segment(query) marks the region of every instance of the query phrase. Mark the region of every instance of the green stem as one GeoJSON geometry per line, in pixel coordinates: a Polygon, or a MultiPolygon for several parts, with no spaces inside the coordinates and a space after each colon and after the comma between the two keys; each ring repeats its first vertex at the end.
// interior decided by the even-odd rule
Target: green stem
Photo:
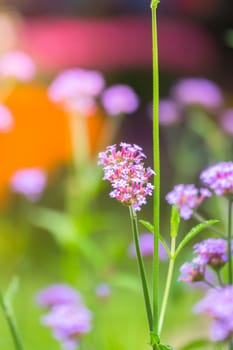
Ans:
{"type": "Polygon", "coordinates": [[[129,206],[132,229],[136,252],[139,271],[141,279],[142,286],[147,315],[147,318],[150,332],[154,331],[153,330],[153,319],[150,301],[148,286],[146,279],[146,276],[143,261],[140,250],[139,240],[138,235],[139,237],[138,231],[137,216],[135,212],[131,206],[130,207],[129,206]]]}
{"type": "Polygon", "coordinates": [[[227,244],[228,262],[228,282],[230,286],[232,283],[232,261],[231,244],[231,240],[232,222],[232,205],[233,201],[230,199],[229,198],[228,205],[228,227],[227,240],[227,244]]]}
{"type": "Polygon", "coordinates": [[[220,269],[215,269],[216,274],[218,282],[220,286],[223,286],[223,282],[221,273],[220,269]]]}
{"type": "Polygon", "coordinates": [[[159,247],[160,219],[160,160],[159,137],[159,84],[158,61],[157,34],[157,25],[156,12],[158,1],[152,1],[151,5],[152,17],[152,39],[153,61],[153,141],[154,169],[156,174],[154,180],[155,189],[154,198],[154,245],[153,270],[153,317],[154,323],[153,327],[154,333],[158,335],[159,306],[158,299],[159,301],[159,255],[158,251],[159,247]]]}
{"type": "Polygon", "coordinates": [[[23,350],[23,347],[21,339],[15,322],[13,317],[11,309],[7,302],[4,299],[4,298],[0,292],[0,304],[2,308],[4,315],[9,327],[14,343],[15,347],[16,350],[23,350]]]}
{"type": "Polygon", "coordinates": [[[176,238],[174,237],[172,237],[171,242],[171,257],[169,263],[167,278],[163,298],[160,315],[159,324],[159,334],[161,333],[163,325],[164,319],[165,314],[168,302],[168,299],[171,285],[174,267],[175,260],[174,256],[175,252],[176,238]]]}

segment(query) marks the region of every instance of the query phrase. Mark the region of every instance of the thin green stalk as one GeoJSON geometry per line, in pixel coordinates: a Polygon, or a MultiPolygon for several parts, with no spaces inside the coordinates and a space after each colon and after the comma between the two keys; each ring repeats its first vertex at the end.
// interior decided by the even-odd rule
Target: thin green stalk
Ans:
{"type": "Polygon", "coordinates": [[[154,246],[153,269],[153,323],[154,321],[153,329],[154,333],[158,335],[159,306],[158,299],[159,301],[159,255],[158,251],[159,247],[160,219],[160,159],[159,136],[159,84],[158,61],[157,32],[157,25],[156,12],[158,1],[152,0],[151,4],[152,20],[152,39],[153,61],[153,141],[154,169],[156,174],[154,178],[155,191],[154,196],[154,214],[153,212],[154,220],[154,246]]]}
{"type": "Polygon", "coordinates": [[[160,315],[159,322],[159,334],[161,333],[162,329],[167,306],[168,302],[168,299],[171,285],[174,267],[175,260],[174,255],[175,254],[176,238],[174,237],[172,237],[171,242],[171,257],[169,263],[167,278],[163,298],[160,315]]]}
{"type": "Polygon", "coordinates": [[[147,315],[147,318],[150,332],[154,331],[153,330],[153,319],[151,306],[150,301],[148,286],[146,279],[146,276],[143,261],[140,250],[138,234],[137,214],[136,216],[136,214],[132,207],[130,205],[130,208],[129,206],[132,229],[136,252],[139,271],[141,279],[142,286],[147,315]]]}
{"type": "Polygon", "coordinates": [[[2,308],[4,315],[9,327],[16,350],[22,350],[24,349],[22,343],[15,321],[13,317],[11,309],[7,302],[4,299],[4,298],[0,292],[0,304],[2,308]]]}
{"type": "Polygon", "coordinates": [[[215,270],[218,282],[220,286],[223,286],[223,282],[221,273],[220,269],[217,269],[215,270]]]}
{"type": "Polygon", "coordinates": [[[232,282],[232,262],[231,241],[232,222],[232,204],[233,202],[230,198],[228,201],[228,226],[227,239],[227,243],[228,261],[228,282],[231,286],[232,282]]]}

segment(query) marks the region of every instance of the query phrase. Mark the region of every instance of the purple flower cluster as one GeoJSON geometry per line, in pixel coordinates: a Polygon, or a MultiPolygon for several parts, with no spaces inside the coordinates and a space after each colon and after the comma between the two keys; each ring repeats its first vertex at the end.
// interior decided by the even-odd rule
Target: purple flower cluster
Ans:
{"type": "MultiPolygon", "coordinates": [[[[139,236],[139,244],[142,257],[143,256],[153,256],[154,250],[154,238],[152,233],[144,233],[139,236]]],[[[162,261],[168,260],[168,256],[166,251],[164,247],[160,241],[159,243],[159,259],[162,261]]],[[[129,247],[129,256],[132,256],[130,257],[134,258],[136,257],[136,253],[135,244],[133,243],[131,243],[129,247]]]]}
{"type": "Polygon", "coordinates": [[[113,190],[110,194],[110,197],[115,198],[120,202],[128,206],[132,206],[135,211],[139,211],[142,205],[146,203],[146,197],[152,195],[154,187],[149,181],[149,178],[155,173],[150,167],[146,168],[144,166],[143,159],[145,156],[142,152],[142,148],[136,145],[129,144],[121,142],[119,150],[116,145],[108,146],[105,152],[99,152],[99,160],[98,164],[102,165],[104,170],[104,175],[103,179],[107,180],[111,183],[113,190]]]}
{"type": "Polygon", "coordinates": [[[88,333],[91,329],[92,314],[84,305],[81,297],[79,293],[71,287],[65,284],[55,284],[44,289],[39,292],[36,297],[36,301],[40,306],[49,307],[50,309],[46,315],[42,317],[41,322],[52,329],[54,338],[60,341],[64,350],[75,350],[78,346],[80,337],[84,334],[88,333]]]}
{"type": "Polygon", "coordinates": [[[211,289],[204,298],[200,302],[196,304],[194,308],[194,312],[199,313],[204,313],[211,317],[213,321],[211,329],[211,339],[214,341],[224,341],[229,340],[233,343],[233,290],[233,285],[229,286],[225,286],[221,288],[215,289],[211,289]]]}
{"type": "Polygon", "coordinates": [[[24,168],[26,169],[21,169],[15,172],[12,177],[10,183],[10,185],[13,191],[24,195],[31,201],[35,201],[38,200],[46,185],[47,179],[47,175],[42,169],[36,168],[24,168]]]}
{"type": "Polygon", "coordinates": [[[167,194],[165,198],[166,198],[167,202],[172,205],[176,205],[178,208],[180,213],[180,217],[181,217],[186,220],[191,218],[192,214],[193,214],[193,210],[199,206],[206,197],[210,197],[211,195],[210,191],[209,190],[204,188],[198,189],[192,184],[185,185],[183,184],[179,184],[174,187],[172,191],[167,194]]]}
{"type": "MultiPolygon", "coordinates": [[[[186,282],[196,282],[205,279],[206,266],[208,266],[215,270],[219,270],[225,265],[228,260],[227,249],[227,241],[223,239],[219,238],[209,238],[207,239],[195,244],[193,247],[193,252],[198,255],[189,263],[189,262],[183,264],[180,269],[181,274],[178,280],[182,280],[186,282]]],[[[233,252],[233,242],[232,244],[232,254],[233,252]]]]}
{"type": "Polygon", "coordinates": [[[14,119],[12,114],[8,107],[2,104],[0,104],[0,133],[7,133],[11,131],[13,129],[14,125],[14,119]]]}
{"type": "Polygon", "coordinates": [[[22,82],[27,82],[33,79],[36,73],[36,69],[35,64],[31,58],[31,57],[26,54],[26,53],[19,51],[10,51],[1,56],[0,61],[0,78],[7,78],[14,79],[18,80],[22,82]]]}
{"type": "Polygon", "coordinates": [[[208,186],[210,189],[214,191],[216,195],[220,196],[222,195],[233,194],[233,162],[228,161],[230,162],[220,162],[213,165],[201,172],[200,178],[204,185],[208,186]]]}
{"type": "Polygon", "coordinates": [[[122,84],[118,84],[112,86],[105,90],[102,96],[102,103],[105,109],[109,115],[114,116],[122,114],[130,114],[136,111],[139,105],[139,99],[138,97],[131,87],[122,84]]]}

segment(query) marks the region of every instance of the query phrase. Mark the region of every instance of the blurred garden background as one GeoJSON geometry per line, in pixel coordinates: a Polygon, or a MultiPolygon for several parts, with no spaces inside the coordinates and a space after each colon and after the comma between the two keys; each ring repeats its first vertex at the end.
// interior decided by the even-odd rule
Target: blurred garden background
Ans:
{"type": "MultiPolygon", "coordinates": [[[[142,350],[148,347],[144,308],[136,263],[129,250],[132,241],[128,210],[109,197],[109,187],[102,179],[102,170],[97,164],[97,154],[109,145],[123,141],[141,146],[147,156],[146,165],[152,167],[152,62],[150,0],[7,0],[0,3],[0,203],[0,289],[4,294],[13,280],[18,282],[13,302],[15,316],[27,350],[59,350],[61,345],[39,321],[43,313],[35,301],[35,296],[41,289],[53,284],[69,284],[80,292],[93,318],[91,331],[81,339],[80,350],[142,350]],[[112,86],[131,88],[128,96],[134,106],[124,110],[125,99],[120,96],[116,103],[122,104],[122,111],[112,111],[105,102],[104,95],[112,86]],[[76,74],[81,77],[81,95],[72,95],[76,74]],[[66,100],[67,94],[71,93],[71,100],[66,100]]],[[[198,183],[199,172],[213,162],[232,160],[233,139],[233,3],[229,0],[161,0],[158,9],[158,32],[160,77],[161,187],[162,204],[161,226],[164,239],[168,238],[170,209],[164,197],[176,183],[198,183]]],[[[202,288],[193,288],[177,281],[180,265],[191,256],[191,249],[187,249],[177,261],[163,339],[180,349],[197,334],[201,339],[208,336],[208,321],[191,313],[192,306],[204,292],[202,288]]],[[[206,218],[219,218],[224,226],[225,209],[220,199],[200,207],[200,213],[206,218]]],[[[6,322],[0,312],[0,348],[6,350],[14,349],[6,322]]],[[[140,211],[139,218],[152,221],[152,200],[140,211]]],[[[161,262],[161,289],[165,279],[167,265],[166,260],[161,262]]],[[[193,221],[182,222],[181,236],[186,233],[193,221]]],[[[147,271],[151,274],[151,255],[144,258],[147,271]]],[[[145,228],[140,225],[140,233],[146,233],[145,228]]]]}

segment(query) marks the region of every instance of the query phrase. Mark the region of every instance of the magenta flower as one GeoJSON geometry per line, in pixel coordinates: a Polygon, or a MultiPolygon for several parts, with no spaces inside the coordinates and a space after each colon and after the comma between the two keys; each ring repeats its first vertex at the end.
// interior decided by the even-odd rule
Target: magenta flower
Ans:
{"type": "Polygon", "coordinates": [[[200,105],[209,109],[215,109],[220,107],[223,103],[223,98],[222,93],[219,87],[214,83],[206,79],[202,78],[190,78],[186,79],[182,79],[173,87],[172,91],[172,95],[175,100],[182,105],[186,106],[191,105],[200,105]]]}
{"type": "Polygon", "coordinates": [[[174,124],[180,121],[181,117],[181,110],[177,103],[174,101],[170,99],[160,99],[159,106],[159,121],[160,125],[167,126],[173,125],[174,124]]]}
{"type": "Polygon", "coordinates": [[[12,51],[6,53],[0,57],[0,78],[13,78],[22,82],[27,82],[33,79],[36,73],[36,69],[35,64],[31,58],[31,57],[26,54],[26,53],[19,51],[12,51]]]}
{"type": "Polygon", "coordinates": [[[191,261],[193,262],[187,262],[182,265],[180,269],[180,273],[181,273],[178,280],[179,280],[191,283],[192,282],[199,282],[203,280],[204,279],[205,271],[205,266],[199,258],[195,258],[191,261]]]}
{"type": "Polygon", "coordinates": [[[38,200],[40,197],[46,185],[47,177],[46,173],[41,169],[37,168],[27,168],[25,169],[21,169],[15,172],[12,177],[10,181],[10,184],[11,188],[14,192],[22,194],[26,196],[29,200],[34,201],[38,200]]]}
{"type": "Polygon", "coordinates": [[[167,194],[165,198],[166,198],[167,202],[172,205],[176,205],[178,208],[180,213],[180,217],[186,220],[191,218],[192,214],[193,214],[193,210],[197,208],[203,201],[206,197],[210,197],[211,195],[210,191],[209,190],[204,188],[198,189],[192,184],[185,185],[183,184],[179,184],[174,187],[172,191],[167,194]]]}
{"type": "Polygon", "coordinates": [[[105,82],[102,74],[96,71],[75,68],[73,69],[69,69],[62,72],[57,76],[51,84],[48,91],[49,96],[52,101],[57,102],[73,101],[77,98],[86,97],[84,96],[94,97],[99,95],[102,91],[105,85],[105,82]]]}
{"type": "Polygon", "coordinates": [[[233,343],[233,317],[232,319],[233,311],[233,285],[229,286],[225,286],[217,289],[211,289],[204,298],[200,302],[196,304],[193,310],[197,313],[204,313],[211,317],[212,321],[211,334],[211,339],[214,341],[220,341],[231,340],[233,343]]]}
{"type": "Polygon", "coordinates": [[[230,109],[227,109],[221,114],[219,122],[220,122],[220,125],[224,131],[231,135],[233,134],[233,108],[228,108],[230,109]]]}
{"type": "MultiPolygon", "coordinates": [[[[154,238],[152,233],[144,233],[146,234],[141,234],[139,237],[139,244],[142,257],[143,256],[153,256],[154,248],[154,238]]],[[[166,251],[161,242],[159,242],[159,259],[162,261],[168,260],[168,256],[166,251]]],[[[129,247],[129,256],[132,256],[130,257],[135,258],[136,256],[136,252],[135,245],[133,242],[129,247]]]]}
{"type": "Polygon", "coordinates": [[[5,105],[1,104],[0,105],[0,133],[6,133],[10,132],[13,128],[14,126],[14,121],[13,116],[10,110],[5,105]]]}
{"type": "Polygon", "coordinates": [[[60,341],[62,345],[65,350],[75,349],[78,345],[79,338],[84,334],[88,333],[91,329],[92,314],[87,308],[82,305],[72,304],[61,304],[53,307],[50,312],[41,319],[42,324],[51,328],[52,329],[54,338],[60,341]]]}
{"type": "Polygon", "coordinates": [[[139,99],[138,97],[131,87],[121,84],[117,84],[119,85],[114,85],[110,87],[103,92],[102,99],[102,103],[105,109],[109,115],[114,116],[121,114],[129,114],[134,113],[137,109],[139,105],[139,99]]]}
{"type": "Polygon", "coordinates": [[[54,284],[39,291],[37,295],[36,296],[36,300],[39,305],[45,307],[52,307],[57,305],[66,304],[80,304],[82,300],[81,301],[81,296],[75,289],[68,285],[64,284],[54,284]]]}
{"type": "Polygon", "coordinates": [[[228,161],[230,162],[220,162],[213,165],[204,170],[200,175],[200,178],[203,184],[207,186],[212,190],[214,191],[217,196],[225,195],[229,194],[233,194],[233,162],[228,161]]]}
{"type": "Polygon", "coordinates": [[[110,197],[115,198],[120,202],[128,206],[132,206],[135,211],[139,211],[142,205],[146,203],[146,197],[152,195],[154,187],[149,181],[149,178],[155,173],[150,167],[146,168],[144,166],[143,159],[146,156],[142,153],[142,149],[138,146],[121,142],[119,150],[116,145],[108,146],[105,152],[99,153],[99,160],[98,164],[102,165],[104,170],[104,180],[107,180],[111,183],[113,190],[110,194],[110,197]]]}
{"type": "MultiPolygon", "coordinates": [[[[194,245],[194,252],[198,254],[203,264],[205,265],[207,264],[213,268],[220,268],[225,265],[225,264],[228,260],[227,249],[227,244],[226,240],[220,238],[216,239],[214,238],[210,238],[205,240],[194,245]]],[[[233,244],[232,246],[232,254],[233,252],[233,244]]]]}

